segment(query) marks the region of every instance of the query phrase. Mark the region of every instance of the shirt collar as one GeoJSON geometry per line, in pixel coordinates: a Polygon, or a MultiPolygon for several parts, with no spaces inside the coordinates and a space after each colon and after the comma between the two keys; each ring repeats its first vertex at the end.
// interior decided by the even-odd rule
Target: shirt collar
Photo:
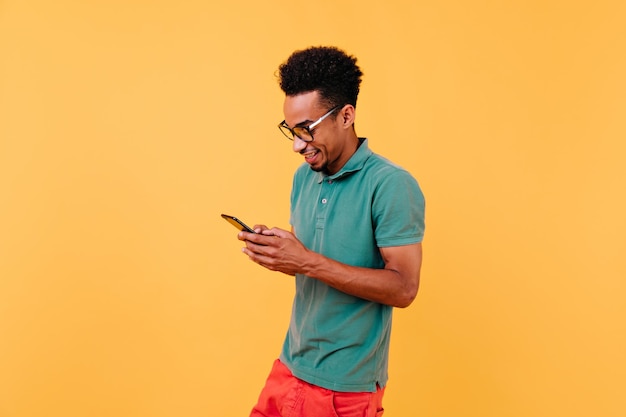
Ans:
{"type": "Polygon", "coordinates": [[[325,180],[337,180],[358,171],[362,169],[366,161],[373,153],[369,148],[367,138],[359,138],[360,144],[356,151],[341,169],[335,174],[328,176],[318,171],[318,184],[325,180]]]}

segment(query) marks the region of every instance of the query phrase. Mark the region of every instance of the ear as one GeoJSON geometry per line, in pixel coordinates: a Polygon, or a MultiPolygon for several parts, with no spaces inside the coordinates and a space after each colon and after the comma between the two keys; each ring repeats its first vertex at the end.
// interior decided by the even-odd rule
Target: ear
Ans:
{"type": "Polygon", "coordinates": [[[341,123],[344,128],[351,128],[355,121],[355,109],[353,105],[347,103],[340,111],[338,118],[340,118],[341,123]]]}

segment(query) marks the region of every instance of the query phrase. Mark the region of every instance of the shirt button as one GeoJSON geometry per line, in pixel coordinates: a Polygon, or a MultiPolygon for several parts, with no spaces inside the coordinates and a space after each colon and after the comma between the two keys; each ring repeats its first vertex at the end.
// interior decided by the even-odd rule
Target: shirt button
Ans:
{"type": "Polygon", "coordinates": [[[328,184],[332,184],[333,182],[333,180],[328,180],[328,184]]]}
{"type": "Polygon", "coordinates": [[[321,200],[322,204],[326,204],[328,200],[325,198],[321,200]]]}

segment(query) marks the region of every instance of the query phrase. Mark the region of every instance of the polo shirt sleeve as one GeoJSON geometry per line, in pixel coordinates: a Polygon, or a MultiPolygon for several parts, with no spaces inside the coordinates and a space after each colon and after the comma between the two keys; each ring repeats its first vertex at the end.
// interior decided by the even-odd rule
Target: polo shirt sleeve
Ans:
{"type": "Polygon", "coordinates": [[[416,180],[406,170],[398,169],[379,176],[380,180],[373,197],[372,208],[372,219],[377,246],[382,247],[402,246],[421,242],[424,236],[425,222],[425,200],[422,192],[416,180]]]}

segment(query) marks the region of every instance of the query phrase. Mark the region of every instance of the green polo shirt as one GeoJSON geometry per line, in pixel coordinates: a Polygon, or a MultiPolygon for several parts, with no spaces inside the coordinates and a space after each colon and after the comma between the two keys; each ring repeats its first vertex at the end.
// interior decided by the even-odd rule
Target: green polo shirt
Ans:
{"type": "MultiPolygon", "coordinates": [[[[327,257],[352,266],[382,269],[385,265],[378,248],[407,245],[422,241],[424,230],[424,197],[415,179],[405,170],[371,151],[365,138],[362,144],[339,172],[330,176],[315,172],[305,163],[295,172],[291,198],[291,223],[300,241],[309,249],[327,257]]],[[[392,307],[369,301],[341,292],[314,278],[298,274],[290,324],[280,358],[296,377],[315,385],[336,391],[353,392],[376,391],[376,385],[385,386],[388,378],[387,372],[392,313],[392,307]]]]}

